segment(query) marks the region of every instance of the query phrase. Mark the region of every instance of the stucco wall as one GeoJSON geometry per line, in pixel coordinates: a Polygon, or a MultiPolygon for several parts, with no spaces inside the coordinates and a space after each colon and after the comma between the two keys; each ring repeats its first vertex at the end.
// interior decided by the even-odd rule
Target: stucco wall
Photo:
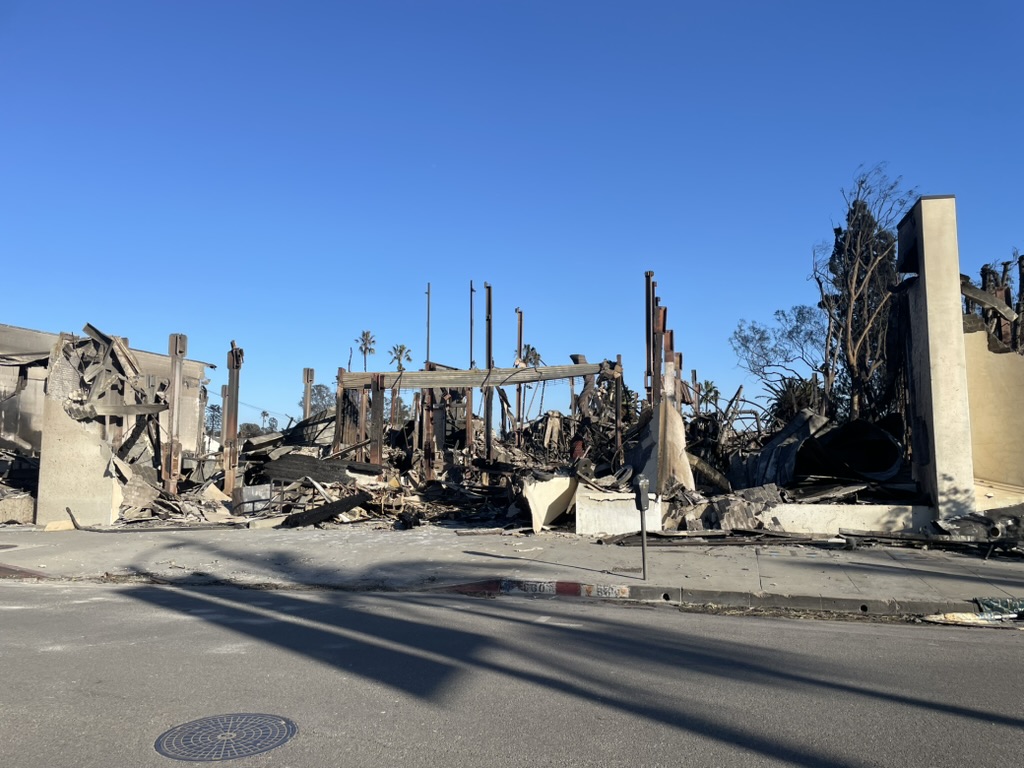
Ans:
{"type": "Polygon", "coordinates": [[[965,333],[965,339],[969,403],[975,477],[984,480],[1024,487],[1024,407],[1024,357],[1015,353],[995,354],[988,350],[986,332],[965,333]]]}

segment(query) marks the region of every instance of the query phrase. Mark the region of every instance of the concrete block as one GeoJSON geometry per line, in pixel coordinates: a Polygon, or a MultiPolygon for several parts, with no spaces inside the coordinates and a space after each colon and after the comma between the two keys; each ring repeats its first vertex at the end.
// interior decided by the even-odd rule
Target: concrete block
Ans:
{"type": "MultiPolygon", "coordinates": [[[[635,497],[634,493],[603,492],[581,487],[576,493],[576,533],[582,535],[611,535],[639,531],[641,526],[640,514],[635,505],[635,497]]],[[[645,514],[648,531],[662,531],[662,503],[651,493],[649,507],[645,514]]]]}
{"type": "Polygon", "coordinates": [[[810,533],[836,535],[840,528],[891,532],[915,531],[928,524],[934,517],[934,510],[927,506],[893,505],[811,504],[780,504],[770,508],[766,514],[777,519],[785,532],[792,533],[810,533]]]}
{"type": "Polygon", "coordinates": [[[0,523],[11,522],[23,524],[33,524],[35,517],[35,499],[27,494],[20,496],[11,496],[0,499],[0,523]]]}

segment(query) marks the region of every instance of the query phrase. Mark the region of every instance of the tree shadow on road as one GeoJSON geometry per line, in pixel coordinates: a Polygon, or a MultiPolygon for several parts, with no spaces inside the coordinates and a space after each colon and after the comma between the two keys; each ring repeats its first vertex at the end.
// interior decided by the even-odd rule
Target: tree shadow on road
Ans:
{"type": "MultiPolygon", "coordinates": [[[[1024,728],[1024,719],[984,709],[934,701],[885,689],[884,682],[864,683],[865,669],[846,669],[837,661],[760,645],[709,638],[686,628],[676,612],[662,629],[589,613],[581,625],[538,622],[537,613],[545,603],[511,598],[488,602],[444,594],[407,593],[355,594],[336,591],[311,593],[196,586],[204,574],[191,574],[167,586],[135,586],[126,591],[133,599],[201,620],[444,707],[465,674],[481,673],[536,687],[540,696],[554,695],[602,705],[620,713],[799,766],[854,766],[836,751],[810,747],[792,734],[746,724],[729,724],[707,700],[698,699],[676,684],[650,685],[629,674],[607,675],[609,670],[643,669],[643,679],[661,675],[667,682],[682,677],[700,691],[710,685],[752,685],[767,690],[784,689],[812,697],[835,694],[903,709],[909,718],[939,714],[1016,729],[1024,728]],[[497,624],[494,633],[483,634],[462,625],[470,614],[497,624]],[[446,625],[438,625],[436,609],[460,605],[446,625]]],[[[307,584],[323,583],[337,571],[323,572],[300,561],[291,551],[265,552],[253,565],[274,562],[282,572],[307,584]]],[[[459,578],[485,580],[493,572],[462,563],[459,578]]],[[[409,569],[426,569],[426,562],[410,562],[409,569]]],[[[209,546],[210,554],[228,556],[209,546]]]]}

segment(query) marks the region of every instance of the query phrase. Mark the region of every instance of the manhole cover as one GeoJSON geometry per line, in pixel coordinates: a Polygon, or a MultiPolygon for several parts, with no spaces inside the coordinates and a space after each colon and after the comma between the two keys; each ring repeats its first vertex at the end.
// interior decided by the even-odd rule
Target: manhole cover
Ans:
{"type": "Polygon", "coordinates": [[[157,752],[168,758],[187,761],[219,761],[245,757],[271,750],[289,741],[297,732],[296,724],[286,718],[267,714],[239,713],[202,718],[172,728],[158,738],[154,746],[157,752]]]}

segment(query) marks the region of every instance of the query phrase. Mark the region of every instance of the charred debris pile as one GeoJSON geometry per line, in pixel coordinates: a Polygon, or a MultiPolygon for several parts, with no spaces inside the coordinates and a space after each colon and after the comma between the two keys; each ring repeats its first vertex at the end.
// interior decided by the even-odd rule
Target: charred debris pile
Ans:
{"type": "MultiPolygon", "coordinates": [[[[429,523],[478,532],[532,532],[573,521],[579,498],[628,500],[644,478],[659,505],[661,534],[673,542],[805,542],[808,536],[786,532],[773,512],[780,504],[924,504],[909,469],[901,428],[858,422],[834,424],[806,409],[782,425],[742,398],[742,387],[722,409],[702,398],[695,371],[687,382],[651,273],[647,274],[645,392],[636,394],[624,385],[621,357],[596,363],[574,354],[570,364],[457,369],[430,362],[421,370],[360,374],[338,369],[335,405],[285,429],[211,446],[202,428],[206,399],[202,364],[184,360],[185,337],[171,336],[171,355],[143,365],[123,340],[86,325],[84,338],[62,335],[51,353],[0,356],[0,392],[8,399],[24,388],[32,366],[46,366],[46,404],[88,434],[87,453],[101,457],[97,472],[115,488],[113,526],[124,528],[218,525],[282,528],[363,524],[403,529],[429,523]],[[548,410],[535,418],[523,418],[523,388],[558,380],[569,382],[570,397],[566,411],[548,410]],[[403,395],[412,399],[407,414],[401,406],[403,395]]],[[[1021,535],[1020,510],[1009,510],[932,523],[930,529],[896,535],[867,531],[847,531],[849,541],[1017,550],[1021,535]]],[[[39,447],[0,442],[0,514],[42,497],[39,447]]],[[[229,385],[224,388],[224,435],[238,436],[237,399],[243,352],[233,342],[228,355],[229,385]]],[[[615,534],[638,529],[639,513],[626,509],[628,520],[615,534]]],[[[998,333],[1002,316],[986,318],[998,333]]],[[[74,501],[66,509],[76,526],[74,501]]],[[[43,428],[53,430],[51,413],[43,428]]]]}

